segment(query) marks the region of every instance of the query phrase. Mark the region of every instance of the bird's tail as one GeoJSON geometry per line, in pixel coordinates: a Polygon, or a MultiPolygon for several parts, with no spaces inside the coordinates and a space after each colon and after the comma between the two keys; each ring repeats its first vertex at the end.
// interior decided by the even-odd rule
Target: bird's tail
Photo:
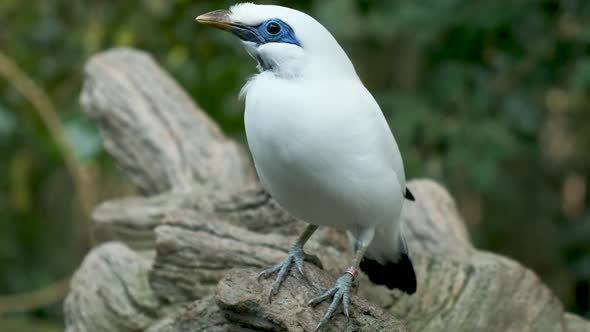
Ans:
{"type": "Polygon", "coordinates": [[[408,254],[409,252],[405,239],[404,232],[404,224],[398,225],[392,224],[387,226],[378,233],[377,233],[359,266],[361,270],[367,274],[369,278],[373,283],[386,286],[390,289],[398,289],[409,294],[415,293],[417,286],[416,276],[412,262],[408,254]]]}
{"type": "Polygon", "coordinates": [[[373,283],[386,286],[390,289],[398,289],[408,294],[412,294],[416,292],[417,284],[416,277],[413,265],[407,253],[402,253],[398,262],[388,262],[384,264],[380,264],[378,261],[365,257],[363,257],[359,267],[369,278],[373,283]]]}

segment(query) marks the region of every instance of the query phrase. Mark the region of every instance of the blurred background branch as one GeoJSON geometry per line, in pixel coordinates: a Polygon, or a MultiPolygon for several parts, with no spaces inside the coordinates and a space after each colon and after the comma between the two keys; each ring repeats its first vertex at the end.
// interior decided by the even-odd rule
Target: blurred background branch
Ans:
{"type": "Polygon", "coordinates": [[[37,291],[27,293],[5,296],[0,295],[0,315],[4,315],[8,313],[23,312],[38,308],[42,308],[55,303],[61,301],[67,293],[69,289],[70,278],[66,278],[56,282],[37,291]]]}
{"type": "MultiPolygon", "coordinates": [[[[0,76],[13,85],[15,89],[25,96],[44,123],[53,140],[58,147],[64,159],[65,166],[74,181],[80,204],[86,220],[89,220],[89,216],[94,204],[90,183],[83,166],[63,134],[64,130],[56,109],[47,95],[9,57],[0,50],[0,76]]],[[[45,307],[60,301],[64,298],[68,290],[69,277],[44,287],[36,291],[7,296],[0,295],[0,315],[13,312],[24,312],[34,309],[45,307]]],[[[88,221],[88,249],[92,241],[92,230],[88,221]]]]}
{"type": "Polygon", "coordinates": [[[85,168],[74,153],[73,149],[64,134],[64,128],[57,111],[49,96],[23,71],[4,53],[0,50],[0,75],[16,88],[15,89],[22,94],[33,107],[45,126],[64,159],[65,166],[74,181],[82,209],[85,215],[89,216],[94,204],[93,195],[85,168]]]}

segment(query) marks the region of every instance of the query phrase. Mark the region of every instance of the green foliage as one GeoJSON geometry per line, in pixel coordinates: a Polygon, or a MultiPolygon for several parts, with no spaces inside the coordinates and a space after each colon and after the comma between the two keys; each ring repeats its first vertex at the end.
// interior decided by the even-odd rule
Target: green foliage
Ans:
{"type": "MultiPolygon", "coordinates": [[[[479,247],[507,254],[535,269],[573,311],[590,314],[587,285],[590,280],[590,211],[587,198],[582,196],[582,207],[571,211],[564,208],[564,180],[573,174],[581,175],[583,185],[588,185],[590,137],[590,1],[524,0],[511,1],[417,0],[378,1],[374,0],[294,0],[279,2],[311,13],[333,32],[355,63],[358,73],[382,106],[400,145],[410,177],[432,177],[444,183],[456,197],[479,247]]],[[[96,131],[77,105],[84,61],[98,51],[113,47],[132,46],[150,51],[209,114],[229,133],[241,138],[243,104],[236,98],[243,83],[254,71],[254,63],[231,36],[195,25],[194,17],[210,10],[229,7],[232,1],[147,0],[139,1],[58,0],[34,1],[3,0],[0,4],[0,47],[44,89],[58,109],[69,142],[86,164],[99,167],[99,173],[120,181],[102,148],[96,131]]],[[[3,155],[0,167],[0,229],[0,294],[37,288],[70,273],[84,253],[84,225],[70,177],[64,169],[64,157],[29,102],[14,89],[14,83],[0,79],[0,149],[3,155]]],[[[121,190],[101,187],[93,189],[99,197],[121,190]]]]}

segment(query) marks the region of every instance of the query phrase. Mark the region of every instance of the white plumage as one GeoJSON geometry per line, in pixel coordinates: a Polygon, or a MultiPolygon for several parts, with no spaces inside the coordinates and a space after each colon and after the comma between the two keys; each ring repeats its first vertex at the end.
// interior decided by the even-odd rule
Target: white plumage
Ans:
{"type": "MultiPolygon", "coordinates": [[[[383,265],[399,262],[404,256],[408,263],[415,291],[415,279],[412,266],[407,257],[400,216],[406,190],[404,169],[401,155],[396,142],[378,104],[360,80],[349,58],[334,38],[321,24],[306,14],[285,7],[248,4],[235,5],[228,11],[216,11],[197,18],[202,22],[231,31],[241,39],[247,50],[258,62],[259,73],[249,80],[241,93],[245,98],[245,125],[248,143],[260,179],[265,188],[280,205],[295,216],[313,225],[324,225],[346,230],[352,238],[359,257],[355,257],[352,266],[358,266],[362,255],[383,265]]],[[[303,246],[316,228],[311,228],[294,247],[301,252],[292,254],[284,261],[262,274],[286,270],[293,261],[299,263],[303,246]]],[[[333,296],[348,297],[346,273],[333,289],[347,289],[333,296]]],[[[280,274],[271,293],[277,291],[285,273],[280,274]]],[[[378,276],[370,280],[382,280],[389,276],[378,276]]],[[[347,312],[348,300],[343,300],[347,312]]],[[[413,292],[411,285],[406,291],[413,292]]]]}
{"type": "Polygon", "coordinates": [[[284,79],[272,73],[263,72],[251,81],[246,96],[245,123],[248,143],[260,178],[264,186],[280,205],[299,218],[313,224],[330,226],[351,231],[356,237],[359,229],[376,225],[378,234],[383,231],[389,234],[383,243],[373,242],[367,253],[382,261],[385,254],[397,260],[397,248],[391,248],[397,238],[405,181],[401,159],[396,143],[378,106],[355,75],[344,75],[338,78],[302,77],[295,79],[284,79]]]}
{"type": "Polygon", "coordinates": [[[389,127],[377,103],[359,79],[349,58],[327,30],[308,15],[284,7],[241,4],[231,8],[231,18],[236,21],[256,25],[278,16],[291,25],[305,47],[275,43],[261,46],[254,50],[247,44],[249,52],[263,54],[274,61],[274,70],[264,71],[252,78],[242,92],[246,99],[245,124],[248,143],[260,178],[264,186],[280,205],[297,217],[315,225],[325,225],[348,230],[357,238],[361,229],[375,225],[378,236],[371,242],[366,255],[383,263],[388,259],[397,261],[399,250],[400,217],[405,187],[405,177],[401,154],[389,127]]]}

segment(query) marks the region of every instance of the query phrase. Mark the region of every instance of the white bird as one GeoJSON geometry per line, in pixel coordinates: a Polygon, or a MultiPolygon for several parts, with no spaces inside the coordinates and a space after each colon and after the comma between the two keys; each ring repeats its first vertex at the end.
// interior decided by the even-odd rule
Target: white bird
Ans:
{"type": "Polygon", "coordinates": [[[416,289],[416,278],[404,238],[401,216],[404,197],[413,200],[412,194],[407,190],[402,158],[393,135],[376,101],[360,80],[348,56],[327,29],[307,14],[285,7],[245,3],[232,6],[229,10],[218,10],[200,16],[196,19],[202,23],[231,32],[241,40],[249,54],[257,60],[259,73],[249,80],[242,90],[245,100],[245,126],[248,144],[261,182],[273,198],[287,211],[310,224],[282,262],[261,272],[261,278],[279,272],[270,290],[270,298],[277,293],[292,263],[303,276],[303,246],[320,224],[346,230],[354,245],[355,252],[351,265],[337,281],[335,286],[308,303],[314,305],[332,297],[332,302],[316,329],[325,324],[341,302],[348,317],[351,284],[357,276],[359,267],[368,274],[371,281],[412,294],[416,289]]]}

